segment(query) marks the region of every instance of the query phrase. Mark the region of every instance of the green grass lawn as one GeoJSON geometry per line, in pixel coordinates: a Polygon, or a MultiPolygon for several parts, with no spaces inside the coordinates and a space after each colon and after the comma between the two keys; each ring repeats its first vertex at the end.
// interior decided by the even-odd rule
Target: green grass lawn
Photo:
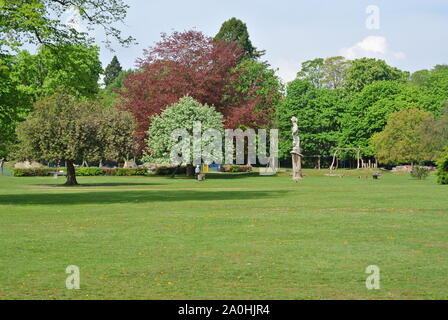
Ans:
{"type": "Polygon", "coordinates": [[[434,175],[423,181],[413,180],[407,175],[384,174],[379,181],[360,179],[356,176],[328,177],[307,170],[308,177],[296,184],[288,176],[266,177],[251,175],[214,176],[201,183],[188,179],[173,179],[162,177],[81,177],[77,179],[83,186],[71,188],[55,185],[64,183],[63,179],[0,177],[0,299],[404,299],[448,299],[448,186],[436,185],[434,175]],[[381,290],[367,290],[365,286],[365,268],[375,264],[381,268],[381,290]],[[81,274],[81,290],[67,290],[65,268],[70,265],[79,266],[81,274]]]}

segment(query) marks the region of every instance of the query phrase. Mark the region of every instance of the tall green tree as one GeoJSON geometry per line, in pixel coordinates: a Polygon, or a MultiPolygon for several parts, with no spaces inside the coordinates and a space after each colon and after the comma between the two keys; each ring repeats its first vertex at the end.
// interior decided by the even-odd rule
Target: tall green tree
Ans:
{"type": "Polygon", "coordinates": [[[95,46],[73,45],[68,44],[49,47],[41,46],[35,56],[25,50],[21,52],[16,56],[11,76],[19,85],[19,90],[27,94],[32,95],[36,99],[46,95],[50,95],[54,93],[61,87],[71,91],[78,95],[90,98],[96,95],[99,89],[98,81],[102,70],[101,62],[99,58],[99,47],[95,46]]]}
{"type": "Polygon", "coordinates": [[[301,70],[297,73],[297,78],[307,80],[314,84],[315,88],[321,88],[338,89],[344,87],[346,75],[351,62],[340,56],[325,58],[318,58],[306,61],[301,64],[301,70]]]}
{"type": "MultiPolygon", "coordinates": [[[[236,84],[237,90],[247,97],[250,97],[255,105],[253,109],[256,111],[264,110],[263,115],[266,119],[265,124],[266,127],[275,126],[276,114],[277,108],[282,98],[284,87],[281,81],[274,70],[270,68],[270,65],[266,62],[250,59],[245,59],[237,66],[235,71],[238,76],[238,80],[236,84]]],[[[247,115],[248,118],[255,116],[251,111],[251,109],[246,109],[250,114],[247,115]]],[[[255,123],[251,128],[258,127],[255,123]]]]}
{"type": "Polygon", "coordinates": [[[423,111],[417,108],[411,108],[398,111],[392,114],[388,120],[387,124],[383,131],[374,135],[372,140],[376,156],[379,162],[395,164],[400,163],[416,163],[428,160],[433,160],[432,155],[427,153],[423,143],[420,129],[423,122],[427,119],[432,117],[432,113],[423,111]]]}
{"type": "Polygon", "coordinates": [[[295,116],[298,120],[299,133],[302,143],[302,148],[304,156],[330,155],[334,147],[337,146],[339,127],[337,120],[341,112],[338,93],[337,91],[315,87],[312,83],[306,80],[296,79],[288,84],[286,96],[280,104],[278,112],[278,127],[280,131],[279,151],[280,157],[284,159],[290,157],[290,153],[292,144],[291,129],[291,117],[295,116]]]}
{"type": "Polygon", "coordinates": [[[338,143],[340,147],[360,147],[363,155],[369,157],[374,157],[374,152],[373,147],[370,139],[374,133],[381,132],[387,124],[387,120],[391,114],[397,111],[414,107],[419,107],[429,112],[433,106],[425,100],[427,98],[423,91],[398,81],[376,81],[364,87],[362,91],[358,93],[353,93],[345,98],[342,102],[344,105],[344,111],[340,117],[340,124],[341,132],[338,143]]]}
{"type": "Polygon", "coordinates": [[[359,92],[367,85],[376,81],[393,80],[398,80],[405,81],[409,75],[407,72],[404,72],[394,67],[387,65],[385,61],[371,58],[363,58],[359,59],[353,60],[347,71],[345,86],[348,92],[359,92]]]}
{"type": "Polygon", "coordinates": [[[117,28],[117,24],[123,23],[129,6],[121,0],[6,0],[0,0],[0,52],[18,48],[27,43],[42,45],[54,45],[63,43],[80,44],[90,44],[93,40],[87,31],[91,30],[95,27],[101,27],[104,31],[106,36],[104,42],[109,46],[113,38],[123,45],[128,45],[136,41],[131,37],[123,37],[121,31],[117,28]],[[81,20],[77,22],[86,24],[86,30],[80,30],[74,25],[61,20],[60,16],[69,10],[81,20]]]}
{"type": "Polygon", "coordinates": [[[244,52],[244,56],[254,59],[261,57],[264,53],[264,51],[258,51],[253,45],[250,39],[248,30],[246,24],[237,18],[233,17],[223,23],[219,31],[215,36],[215,40],[228,41],[235,41],[238,45],[244,52]]]}
{"type": "Polygon", "coordinates": [[[118,77],[122,71],[122,69],[121,65],[116,56],[115,55],[109,64],[105,69],[104,72],[104,82],[106,87],[110,86],[118,77]]]}
{"type": "Polygon", "coordinates": [[[135,144],[131,138],[133,133],[132,116],[121,111],[112,112],[103,108],[99,103],[85,99],[81,100],[61,91],[53,95],[42,99],[37,102],[33,110],[24,122],[20,123],[17,129],[17,133],[19,144],[19,149],[16,154],[17,159],[24,160],[55,161],[62,160],[66,162],[67,170],[67,178],[66,185],[78,185],[74,165],[84,161],[117,160],[121,156],[128,156],[135,144]]]}

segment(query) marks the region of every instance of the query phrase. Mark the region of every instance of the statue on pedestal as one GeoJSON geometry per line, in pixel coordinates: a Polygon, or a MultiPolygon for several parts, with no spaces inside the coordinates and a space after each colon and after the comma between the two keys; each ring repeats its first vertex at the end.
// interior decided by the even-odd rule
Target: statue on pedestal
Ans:
{"type": "Polygon", "coordinates": [[[296,117],[292,117],[291,120],[292,124],[292,128],[293,146],[291,153],[292,154],[293,172],[293,180],[296,181],[302,179],[301,160],[302,157],[300,145],[300,138],[298,134],[298,128],[297,121],[298,121],[296,117]]]}

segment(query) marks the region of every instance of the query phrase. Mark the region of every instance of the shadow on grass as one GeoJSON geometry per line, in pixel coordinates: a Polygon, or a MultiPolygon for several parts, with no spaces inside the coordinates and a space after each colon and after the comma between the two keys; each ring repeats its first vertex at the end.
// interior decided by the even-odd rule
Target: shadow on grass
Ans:
{"type": "Polygon", "coordinates": [[[7,205],[72,205],[95,204],[139,203],[160,202],[197,201],[205,202],[225,200],[244,200],[274,198],[285,196],[285,191],[216,191],[182,190],[148,190],[146,191],[120,191],[108,192],[110,191],[63,193],[49,193],[0,195],[0,203],[7,205]]]}
{"type": "Polygon", "coordinates": [[[206,179],[237,179],[255,177],[274,177],[272,176],[263,176],[261,175],[257,172],[251,172],[249,173],[207,173],[206,175],[206,179]]]}
{"type": "Polygon", "coordinates": [[[95,187],[101,187],[106,186],[104,187],[111,186],[109,187],[130,186],[148,186],[165,185],[161,183],[144,183],[140,182],[136,183],[130,182],[110,182],[108,183],[88,183],[82,184],[82,183],[76,186],[67,186],[63,184],[34,184],[34,186],[47,187],[52,187],[56,188],[60,187],[67,188],[73,188],[73,190],[76,190],[76,188],[95,187]]]}

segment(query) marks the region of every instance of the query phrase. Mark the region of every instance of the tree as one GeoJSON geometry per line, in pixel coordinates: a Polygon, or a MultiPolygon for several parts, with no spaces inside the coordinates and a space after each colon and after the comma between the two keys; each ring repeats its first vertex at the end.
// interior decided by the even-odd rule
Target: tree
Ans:
{"type": "Polygon", "coordinates": [[[177,129],[186,129],[189,134],[193,135],[193,123],[197,121],[201,122],[201,127],[202,131],[209,129],[223,130],[223,121],[222,114],[216,111],[214,107],[202,104],[190,97],[191,96],[186,96],[177,103],[171,105],[160,114],[152,117],[151,126],[148,131],[147,148],[147,153],[143,159],[145,161],[159,163],[170,163],[170,151],[177,142],[172,140],[171,133],[177,129]]]}
{"type": "MultiPolygon", "coordinates": [[[[175,32],[171,35],[162,34],[162,40],[149,50],[145,52],[145,57],[138,62],[141,72],[128,75],[124,81],[124,89],[120,91],[123,102],[123,108],[133,113],[137,122],[136,134],[142,149],[144,145],[144,140],[150,124],[150,116],[158,114],[169,105],[174,103],[187,94],[201,103],[215,106],[216,110],[222,113],[228,123],[231,118],[231,124],[245,123],[247,114],[246,110],[254,110],[255,103],[237,89],[239,75],[236,68],[242,53],[234,42],[215,41],[198,31],[188,31],[183,33],[175,32]]],[[[265,119],[260,119],[261,126],[265,119]]]]}
{"type": "Polygon", "coordinates": [[[309,81],[317,88],[322,88],[322,81],[324,77],[324,73],[323,69],[324,63],[324,59],[320,58],[316,58],[316,59],[303,62],[301,66],[301,70],[297,74],[297,78],[309,81]]]}
{"type": "Polygon", "coordinates": [[[122,71],[122,68],[118,59],[115,55],[112,60],[108,66],[106,68],[104,72],[104,82],[106,87],[107,87],[113,83],[115,79],[119,76],[122,71]]]}
{"type": "Polygon", "coordinates": [[[235,41],[238,45],[244,52],[244,56],[249,58],[254,59],[261,57],[264,53],[264,51],[258,51],[253,45],[249,37],[248,29],[246,24],[237,18],[233,17],[223,23],[219,31],[216,35],[214,39],[217,41],[235,41]]]}
{"type": "Polygon", "coordinates": [[[0,55],[0,96],[0,151],[2,157],[6,157],[15,141],[15,129],[18,122],[23,121],[32,108],[35,101],[40,98],[54,93],[62,86],[74,94],[85,97],[92,98],[97,94],[99,75],[102,71],[98,47],[67,44],[49,47],[40,47],[36,55],[32,55],[26,50],[19,52],[16,56],[0,55]]]}
{"type": "Polygon", "coordinates": [[[99,47],[95,46],[65,44],[49,47],[41,46],[35,56],[25,50],[20,52],[15,58],[11,75],[14,81],[19,84],[18,89],[25,94],[32,96],[33,103],[39,98],[44,96],[53,94],[60,88],[64,88],[75,94],[89,98],[95,97],[99,90],[98,80],[102,71],[101,62],[99,58],[99,47]]]}
{"type": "Polygon", "coordinates": [[[420,132],[421,137],[423,146],[428,154],[430,154],[432,159],[437,158],[444,150],[448,145],[448,101],[446,107],[443,111],[441,117],[430,117],[423,121],[420,132]]]}
{"type": "Polygon", "coordinates": [[[88,44],[93,40],[87,32],[100,25],[105,32],[106,38],[104,42],[109,46],[112,38],[124,45],[129,45],[135,41],[132,37],[123,38],[120,30],[116,28],[116,23],[123,23],[128,7],[122,0],[30,0],[26,1],[20,0],[0,0],[0,52],[10,49],[16,49],[24,44],[30,43],[48,46],[64,43],[79,44],[88,44]],[[80,20],[73,23],[66,23],[59,18],[63,13],[72,10],[73,17],[80,20]],[[76,22],[85,22],[87,30],[81,30],[76,26],[76,22]]]}
{"type": "Polygon", "coordinates": [[[416,108],[411,108],[398,111],[391,115],[384,130],[380,133],[376,133],[372,138],[374,148],[377,159],[383,163],[399,163],[406,162],[410,163],[421,162],[427,160],[433,160],[429,154],[425,151],[420,134],[420,129],[423,121],[433,116],[430,112],[426,112],[416,108]]]}
{"type": "Polygon", "coordinates": [[[235,73],[239,76],[236,85],[236,90],[245,97],[250,102],[243,107],[234,109],[234,112],[227,115],[227,126],[233,128],[240,127],[253,128],[274,126],[276,110],[282,98],[282,94],[284,87],[281,81],[276,74],[275,70],[271,69],[269,63],[251,59],[245,59],[236,66],[235,73]]]}
{"type": "Polygon", "coordinates": [[[448,184],[448,147],[447,147],[444,152],[438,160],[437,163],[438,168],[437,172],[438,180],[437,180],[439,184],[448,184]]]}
{"type": "Polygon", "coordinates": [[[330,57],[325,60],[323,66],[323,71],[325,76],[322,82],[324,86],[330,89],[339,89],[344,87],[348,69],[352,63],[341,56],[336,56],[334,57],[330,57]]]}
{"type": "Polygon", "coordinates": [[[371,58],[360,58],[362,59],[353,60],[347,71],[345,86],[348,92],[359,92],[367,85],[376,81],[387,80],[399,80],[404,81],[408,77],[408,73],[387,65],[385,61],[371,58]]]}
{"type": "Polygon", "coordinates": [[[364,87],[362,91],[345,97],[341,102],[344,106],[344,111],[340,117],[340,124],[341,132],[338,145],[341,147],[360,147],[363,155],[369,157],[374,157],[374,152],[371,139],[374,133],[381,132],[387,124],[387,120],[391,114],[397,111],[414,107],[419,107],[424,110],[429,111],[433,108],[432,103],[427,104],[425,93],[421,90],[397,81],[376,81],[364,87]]]}
{"type": "Polygon", "coordinates": [[[326,59],[320,58],[306,61],[302,63],[301,68],[297,75],[297,78],[307,80],[314,84],[315,88],[321,88],[323,87],[331,89],[338,89],[344,86],[347,71],[350,65],[350,61],[347,61],[344,57],[338,56],[330,57],[326,59]]]}
{"type": "Polygon", "coordinates": [[[31,97],[20,90],[20,84],[11,76],[14,66],[14,56],[0,54],[0,158],[6,158],[12,149],[15,142],[15,128],[17,123],[22,120],[29,111],[32,103],[31,97]]]}
{"type": "Polygon", "coordinates": [[[281,102],[278,112],[278,127],[280,131],[279,153],[281,158],[289,158],[292,144],[291,129],[291,117],[296,116],[298,120],[299,134],[301,138],[303,153],[305,156],[326,155],[330,155],[333,148],[337,146],[339,128],[337,119],[341,111],[338,102],[339,99],[336,91],[320,88],[316,88],[311,82],[300,79],[296,79],[289,83],[285,99],[281,102]]]}
{"type": "Polygon", "coordinates": [[[62,92],[58,92],[53,95],[38,101],[34,109],[25,121],[19,124],[17,131],[19,143],[19,149],[16,155],[18,159],[27,160],[54,161],[65,160],[67,168],[67,178],[66,185],[78,185],[74,166],[75,162],[107,160],[117,160],[118,156],[129,155],[129,151],[132,147],[132,142],[128,138],[118,140],[118,137],[132,137],[132,125],[123,126],[124,122],[131,123],[132,117],[121,112],[112,113],[93,101],[81,100],[62,92]]]}

